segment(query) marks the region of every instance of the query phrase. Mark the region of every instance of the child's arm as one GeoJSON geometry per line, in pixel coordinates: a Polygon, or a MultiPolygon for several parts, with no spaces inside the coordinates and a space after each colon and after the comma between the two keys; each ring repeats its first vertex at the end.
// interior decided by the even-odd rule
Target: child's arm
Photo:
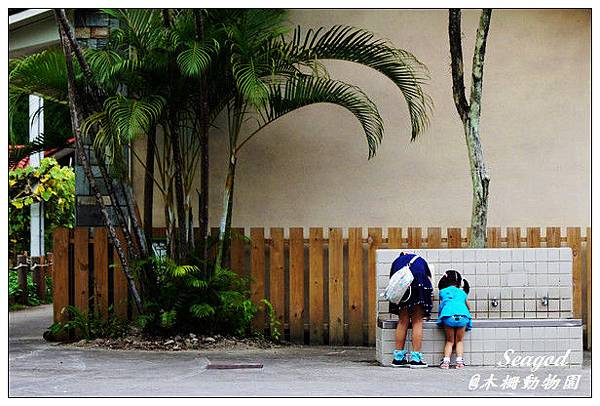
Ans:
{"type": "Polygon", "coordinates": [[[465,303],[469,311],[471,311],[468,299],[465,299],[465,303]]]}

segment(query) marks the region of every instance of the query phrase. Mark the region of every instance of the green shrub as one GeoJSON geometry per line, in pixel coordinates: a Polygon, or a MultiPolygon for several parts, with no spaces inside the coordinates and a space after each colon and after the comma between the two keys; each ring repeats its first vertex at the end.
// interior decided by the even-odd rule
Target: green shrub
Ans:
{"type": "MultiPolygon", "coordinates": [[[[16,299],[22,292],[18,282],[18,271],[13,270],[9,270],[9,303],[14,304],[16,299]]],[[[33,279],[31,274],[28,274],[27,279],[27,291],[28,293],[26,306],[36,306],[43,303],[37,294],[37,287],[33,279]]],[[[50,303],[52,296],[52,282],[50,277],[46,275],[46,293],[45,295],[46,299],[45,303],[50,303]]]]}
{"type": "Polygon", "coordinates": [[[109,314],[108,318],[104,319],[102,314],[96,312],[85,314],[79,309],[73,306],[66,306],[61,312],[68,315],[69,321],[62,323],[55,323],[49,327],[48,334],[44,336],[58,337],[62,332],[74,332],[78,339],[92,340],[98,338],[117,338],[127,335],[130,329],[129,322],[112,314],[112,309],[109,309],[109,314]]]}
{"type": "MultiPolygon", "coordinates": [[[[146,314],[139,317],[138,321],[144,332],[153,335],[157,334],[161,335],[192,332],[200,334],[231,334],[242,336],[250,334],[251,323],[258,309],[250,299],[250,279],[239,275],[225,268],[221,268],[213,273],[203,272],[198,265],[178,265],[172,260],[166,257],[155,256],[151,259],[158,279],[158,295],[150,302],[145,304],[146,314]]],[[[138,264],[140,268],[144,265],[138,264]]]]}
{"type": "Polygon", "coordinates": [[[13,255],[29,250],[30,228],[30,205],[37,202],[44,202],[45,234],[45,243],[47,251],[51,249],[52,233],[56,227],[73,227],[75,220],[75,180],[73,168],[67,167],[62,167],[52,158],[46,158],[41,160],[40,166],[36,168],[29,166],[25,168],[9,171],[9,253],[13,255]]]}

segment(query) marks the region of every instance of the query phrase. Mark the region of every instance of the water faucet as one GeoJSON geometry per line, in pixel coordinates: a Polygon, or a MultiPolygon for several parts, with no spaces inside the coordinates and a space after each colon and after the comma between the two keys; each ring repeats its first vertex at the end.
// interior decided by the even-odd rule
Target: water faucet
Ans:
{"type": "Polygon", "coordinates": [[[541,302],[542,306],[548,306],[549,302],[549,298],[547,295],[545,296],[541,299],[541,302]]]}

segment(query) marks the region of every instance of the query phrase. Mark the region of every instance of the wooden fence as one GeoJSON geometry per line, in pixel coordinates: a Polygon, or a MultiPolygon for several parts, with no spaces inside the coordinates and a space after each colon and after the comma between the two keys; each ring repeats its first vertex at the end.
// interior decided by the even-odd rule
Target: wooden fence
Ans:
{"type": "MultiPolygon", "coordinates": [[[[252,277],[252,299],[257,303],[265,297],[271,302],[287,338],[294,342],[315,344],[348,345],[373,345],[375,341],[375,250],[381,248],[466,248],[469,241],[469,229],[449,228],[443,233],[441,228],[396,227],[384,228],[347,228],[346,234],[342,228],[328,228],[326,236],[323,228],[288,228],[269,228],[267,238],[265,228],[249,228],[249,234],[242,228],[233,229],[236,235],[249,237],[251,244],[240,238],[233,239],[227,263],[234,272],[252,277]]],[[[85,311],[94,308],[106,315],[110,306],[117,315],[132,317],[133,311],[125,278],[120,270],[118,257],[108,242],[106,229],[102,228],[76,228],[75,230],[59,229],[54,233],[54,308],[56,321],[61,318],[60,309],[70,303],[85,311]]],[[[582,231],[580,227],[566,227],[566,235],[561,233],[561,227],[547,227],[543,236],[540,227],[507,227],[503,236],[500,227],[490,227],[488,231],[486,246],[491,248],[506,247],[551,247],[570,246],[573,251],[573,310],[575,318],[583,318],[586,332],[584,337],[587,347],[591,346],[591,227],[582,231]]],[[[266,316],[262,310],[254,321],[254,327],[261,332],[268,328],[266,316]]],[[[164,229],[156,229],[154,234],[159,238],[164,234],[164,229]]]]}
{"type": "Polygon", "coordinates": [[[22,255],[16,255],[16,266],[8,265],[11,269],[17,272],[18,279],[19,293],[15,298],[8,298],[16,303],[25,305],[28,304],[28,299],[29,293],[34,293],[43,303],[46,299],[46,277],[52,275],[52,253],[48,253],[46,256],[36,257],[29,257],[25,251],[22,255]],[[34,286],[34,292],[29,292],[30,288],[27,282],[30,273],[34,286]]]}

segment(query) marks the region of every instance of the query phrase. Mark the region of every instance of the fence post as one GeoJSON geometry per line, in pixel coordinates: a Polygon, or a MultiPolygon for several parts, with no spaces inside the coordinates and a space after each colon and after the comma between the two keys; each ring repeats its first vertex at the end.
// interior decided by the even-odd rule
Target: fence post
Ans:
{"type": "Polygon", "coordinates": [[[573,262],[573,269],[572,273],[573,283],[573,318],[582,318],[582,289],[581,282],[582,284],[581,271],[581,234],[580,227],[567,227],[567,244],[572,248],[573,262]]]}
{"type": "Polygon", "coordinates": [[[402,247],[402,228],[396,227],[391,227],[389,228],[388,229],[388,244],[387,248],[390,249],[401,249],[402,247]]]}
{"type": "Polygon", "coordinates": [[[587,304],[586,325],[587,345],[587,349],[591,351],[592,343],[592,265],[592,256],[591,258],[592,250],[592,236],[591,229],[589,226],[586,231],[587,242],[586,251],[586,269],[587,293],[586,298],[587,304]]]}
{"type": "MultiPolygon", "coordinates": [[[[250,232],[251,238],[251,276],[252,280],[251,289],[251,297],[253,302],[257,305],[265,296],[264,280],[265,276],[265,253],[264,230],[263,228],[251,228],[250,232]]],[[[262,306],[259,306],[259,309],[253,321],[253,326],[256,331],[260,333],[264,333],[265,319],[265,313],[262,306]]]]}
{"type": "Polygon", "coordinates": [[[324,267],[323,263],[324,259],[323,252],[323,228],[309,228],[309,312],[310,334],[310,344],[323,344],[324,336],[323,337],[324,308],[323,304],[324,294],[324,267]]]}
{"type": "Polygon", "coordinates": [[[45,302],[45,295],[46,287],[45,280],[44,263],[45,265],[44,257],[32,257],[31,260],[32,275],[32,279],[35,285],[36,293],[41,302],[45,302]]]}
{"type": "Polygon", "coordinates": [[[488,227],[487,230],[487,240],[486,247],[489,248],[500,248],[501,246],[501,231],[500,227],[488,227]]]}
{"type": "Polygon", "coordinates": [[[276,319],[280,322],[281,333],[283,334],[285,315],[285,286],[284,263],[284,232],[283,228],[270,228],[269,260],[269,299],[273,307],[276,319]]]}
{"type": "Polygon", "coordinates": [[[427,248],[441,248],[441,228],[439,227],[429,227],[427,230],[427,248]]]}
{"type": "Polygon", "coordinates": [[[368,228],[368,283],[367,287],[368,297],[368,344],[371,345],[375,344],[377,316],[376,279],[376,251],[382,244],[382,228],[368,228]]]}
{"type": "Polygon", "coordinates": [[[28,296],[27,277],[29,270],[29,266],[27,263],[27,255],[17,255],[17,266],[18,284],[20,291],[17,302],[21,304],[26,305],[28,296]]]}
{"type": "Polygon", "coordinates": [[[420,227],[409,227],[408,230],[408,248],[414,248],[416,249],[421,248],[421,242],[422,238],[421,229],[420,227]]]}
{"type": "Polygon", "coordinates": [[[527,230],[527,247],[532,248],[538,248],[541,246],[540,241],[540,235],[541,235],[539,227],[528,227],[527,230]]]}
{"type": "Polygon", "coordinates": [[[66,321],[68,315],[62,313],[62,309],[69,305],[69,230],[65,228],[57,228],[53,234],[53,269],[52,273],[54,322],[62,322],[66,321]]]}
{"type": "Polygon", "coordinates": [[[549,247],[555,247],[557,248],[561,246],[561,228],[559,227],[547,227],[546,230],[546,246],[549,247]]]}
{"type": "Polygon", "coordinates": [[[290,337],[291,341],[302,344],[304,341],[304,239],[302,227],[289,228],[289,323],[290,337]]]}
{"type": "Polygon", "coordinates": [[[447,231],[447,238],[448,248],[461,248],[462,241],[461,234],[461,229],[459,228],[448,228],[447,231]]]}
{"type": "Polygon", "coordinates": [[[521,231],[520,227],[507,227],[507,247],[512,248],[520,248],[521,244],[521,235],[520,231],[521,231]]]}
{"type": "Polygon", "coordinates": [[[348,302],[349,345],[363,345],[363,310],[364,306],[363,293],[363,253],[362,228],[359,227],[349,228],[348,249],[348,259],[349,263],[348,268],[348,302]]]}

